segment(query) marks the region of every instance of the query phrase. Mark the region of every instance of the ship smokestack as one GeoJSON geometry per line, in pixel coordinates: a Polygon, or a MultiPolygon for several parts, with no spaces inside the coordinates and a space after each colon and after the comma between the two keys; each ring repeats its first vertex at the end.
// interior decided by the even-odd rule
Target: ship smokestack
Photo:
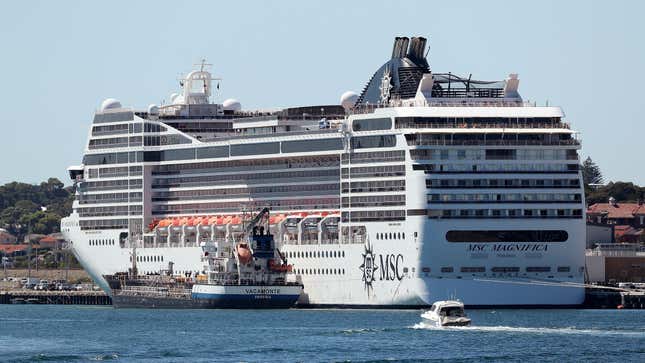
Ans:
{"type": "Polygon", "coordinates": [[[427,39],[423,37],[413,37],[410,42],[406,57],[412,60],[424,60],[424,55],[425,48],[427,41],[427,39]]]}
{"type": "Polygon", "coordinates": [[[392,53],[392,59],[399,58],[403,58],[408,47],[409,39],[410,38],[404,37],[396,37],[394,43],[392,53]]]}

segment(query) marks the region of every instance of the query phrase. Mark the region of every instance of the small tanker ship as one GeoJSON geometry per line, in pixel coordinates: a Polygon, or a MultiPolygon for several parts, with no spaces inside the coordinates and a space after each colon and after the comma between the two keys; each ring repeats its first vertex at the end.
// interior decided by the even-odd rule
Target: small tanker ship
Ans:
{"type": "Polygon", "coordinates": [[[303,288],[283,254],[276,248],[274,238],[268,227],[269,208],[264,208],[238,233],[232,233],[228,239],[215,239],[201,243],[202,251],[203,272],[195,276],[173,276],[172,265],[155,275],[138,276],[136,265],[136,250],[133,250],[133,265],[129,272],[104,276],[111,286],[113,303],[116,308],[287,308],[294,306],[302,292],[303,288]]]}

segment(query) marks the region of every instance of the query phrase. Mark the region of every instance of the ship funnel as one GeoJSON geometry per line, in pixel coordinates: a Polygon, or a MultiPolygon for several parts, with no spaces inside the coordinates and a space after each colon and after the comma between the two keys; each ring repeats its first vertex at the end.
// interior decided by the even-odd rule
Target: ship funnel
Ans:
{"type": "Polygon", "coordinates": [[[394,42],[392,54],[392,59],[399,58],[403,58],[408,47],[409,39],[410,38],[404,37],[396,37],[394,42]]]}
{"type": "Polygon", "coordinates": [[[413,37],[410,42],[406,57],[412,60],[421,60],[425,59],[424,54],[427,39],[423,37],[413,37]]]}

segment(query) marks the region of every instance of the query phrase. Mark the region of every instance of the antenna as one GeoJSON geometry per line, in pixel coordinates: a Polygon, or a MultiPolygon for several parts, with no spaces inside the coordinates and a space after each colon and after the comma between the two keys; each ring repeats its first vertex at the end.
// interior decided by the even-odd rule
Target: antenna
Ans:
{"type": "Polygon", "coordinates": [[[194,64],[194,66],[198,66],[200,67],[200,71],[204,71],[206,67],[210,67],[213,65],[209,63],[206,63],[206,59],[204,58],[202,58],[201,63],[197,64],[194,64]]]}

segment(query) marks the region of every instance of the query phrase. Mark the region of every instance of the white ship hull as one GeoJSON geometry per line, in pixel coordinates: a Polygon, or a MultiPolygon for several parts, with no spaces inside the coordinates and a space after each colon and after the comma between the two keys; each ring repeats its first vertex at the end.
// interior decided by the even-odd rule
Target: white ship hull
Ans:
{"type": "MultiPolygon", "coordinates": [[[[298,306],[327,307],[426,307],[438,300],[447,300],[457,298],[470,307],[548,307],[581,305],[584,300],[584,289],[578,285],[584,282],[584,273],[579,271],[533,275],[520,273],[504,274],[473,274],[456,273],[439,277],[432,271],[423,273],[423,266],[430,265],[434,259],[458,258],[464,265],[472,257],[466,246],[452,247],[433,242],[432,233],[439,234],[441,222],[433,226],[427,222],[425,237],[420,236],[418,241],[407,241],[395,247],[388,241],[371,240],[368,244],[344,244],[308,246],[287,246],[283,252],[308,251],[336,251],[339,257],[326,259],[296,258],[288,259],[297,271],[316,269],[335,270],[336,273],[297,274],[304,287],[298,306]],[[373,266],[365,268],[366,255],[372,256],[373,266]]],[[[90,238],[107,240],[118,237],[119,231],[103,231],[90,233],[72,228],[64,234],[71,243],[72,251],[95,282],[109,293],[109,287],[102,276],[128,270],[131,266],[130,256],[133,251],[115,246],[89,246],[87,242],[90,238]]],[[[201,271],[200,259],[201,247],[179,247],[175,248],[153,248],[139,249],[137,253],[142,256],[164,255],[164,261],[173,261],[176,273],[201,271]]],[[[517,257],[525,264],[536,265],[535,259],[545,259],[551,264],[571,264],[577,258],[576,254],[566,254],[550,245],[540,258],[533,256],[528,252],[519,252],[517,257]]],[[[167,262],[138,262],[138,271],[153,273],[166,268],[167,262]]],[[[500,257],[490,255],[488,265],[500,265],[497,261],[512,258],[505,254],[500,257]]],[[[391,226],[373,223],[374,231],[390,230],[391,226]]],[[[73,226],[74,215],[64,220],[73,226]]],[[[577,244],[584,244],[584,240],[580,238],[577,244]]],[[[574,252],[579,247],[569,246],[574,252]]],[[[515,264],[524,268],[516,259],[515,264]]]]}

